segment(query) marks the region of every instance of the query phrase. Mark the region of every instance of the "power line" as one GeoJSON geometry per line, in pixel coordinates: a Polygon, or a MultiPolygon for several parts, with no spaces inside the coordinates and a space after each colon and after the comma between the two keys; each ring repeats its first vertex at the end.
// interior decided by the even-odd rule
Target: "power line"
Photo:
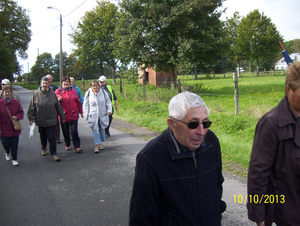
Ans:
{"type": "MultiPolygon", "coordinates": [[[[89,0],[86,0],[82,3],[69,13],[66,15],[62,17],[65,18],[73,13],[78,9],[85,3],[89,0]]],[[[48,31],[53,29],[59,26],[60,25],[57,25],[51,28],[49,28],[40,32],[32,34],[32,36],[34,36],[40,34],[41,34],[48,31]]],[[[58,20],[60,19],[56,20],[45,26],[43,28],[46,27],[50,26],[52,24],[58,22],[56,21],[60,21],[58,20]]],[[[39,29],[43,29],[41,28],[36,30],[36,31],[41,30],[39,29]]]]}

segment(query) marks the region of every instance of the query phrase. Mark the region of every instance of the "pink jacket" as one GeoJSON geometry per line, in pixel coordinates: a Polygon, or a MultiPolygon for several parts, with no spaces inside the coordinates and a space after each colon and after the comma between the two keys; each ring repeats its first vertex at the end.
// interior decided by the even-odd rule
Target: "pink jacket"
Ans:
{"type": "MultiPolygon", "coordinates": [[[[58,98],[62,96],[63,99],[62,100],[60,103],[64,110],[65,116],[65,122],[73,121],[78,119],[79,117],[79,113],[82,114],[82,105],[79,99],[75,90],[75,89],[70,88],[66,89],[62,88],[63,89],[60,88],[56,90],[55,93],[57,97],[58,98]]],[[[59,120],[61,120],[60,118],[59,116],[59,120]]]]}
{"type": "Polygon", "coordinates": [[[11,116],[16,116],[19,120],[24,117],[23,116],[24,113],[22,108],[20,104],[16,99],[13,98],[12,97],[10,102],[7,102],[5,98],[1,98],[3,99],[0,99],[0,129],[2,132],[1,136],[4,137],[8,137],[17,136],[21,133],[20,129],[19,131],[14,130],[14,128],[11,119],[7,110],[6,107],[9,109],[11,116]]]}

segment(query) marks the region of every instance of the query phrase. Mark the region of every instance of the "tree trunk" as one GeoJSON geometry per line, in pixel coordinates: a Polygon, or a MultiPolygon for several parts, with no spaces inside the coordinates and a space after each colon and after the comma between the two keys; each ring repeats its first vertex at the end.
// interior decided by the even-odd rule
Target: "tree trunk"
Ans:
{"type": "Polygon", "coordinates": [[[115,77],[115,68],[116,70],[115,65],[113,61],[111,66],[112,68],[112,83],[115,84],[116,84],[115,77]]]}
{"type": "Polygon", "coordinates": [[[146,91],[145,87],[146,83],[146,77],[145,73],[146,73],[145,70],[142,76],[143,84],[143,96],[145,102],[146,100],[146,91]]]}
{"type": "Polygon", "coordinates": [[[239,97],[238,82],[238,78],[236,73],[233,73],[234,85],[234,89],[235,87],[234,91],[235,107],[235,115],[237,115],[239,111],[239,97]]]}
{"type": "Polygon", "coordinates": [[[194,72],[195,80],[198,80],[197,70],[197,66],[195,64],[194,68],[194,72]]]}
{"type": "Polygon", "coordinates": [[[257,58],[256,62],[257,66],[257,75],[259,78],[259,60],[257,58]]]}
{"type": "Polygon", "coordinates": [[[172,67],[170,71],[171,79],[171,84],[172,90],[175,90],[176,86],[176,81],[175,76],[176,78],[175,73],[175,69],[173,68],[172,67]]]}

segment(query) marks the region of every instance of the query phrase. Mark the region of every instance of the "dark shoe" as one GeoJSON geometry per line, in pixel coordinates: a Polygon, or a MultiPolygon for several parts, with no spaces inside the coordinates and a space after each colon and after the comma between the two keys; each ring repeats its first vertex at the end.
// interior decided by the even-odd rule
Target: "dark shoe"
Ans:
{"type": "Polygon", "coordinates": [[[74,151],[75,153],[79,153],[82,152],[82,149],[79,147],[75,148],[74,151]]]}
{"type": "Polygon", "coordinates": [[[56,162],[61,160],[60,159],[57,155],[52,155],[51,157],[52,161],[56,162]]]}
{"type": "Polygon", "coordinates": [[[45,149],[42,149],[42,156],[46,156],[47,154],[47,148],[43,148],[45,149]]]}
{"type": "Polygon", "coordinates": [[[107,130],[106,134],[109,138],[110,136],[110,132],[108,131],[107,130]]]}
{"type": "Polygon", "coordinates": [[[62,142],[60,140],[56,140],[56,143],[59,144],[62,142]]]}

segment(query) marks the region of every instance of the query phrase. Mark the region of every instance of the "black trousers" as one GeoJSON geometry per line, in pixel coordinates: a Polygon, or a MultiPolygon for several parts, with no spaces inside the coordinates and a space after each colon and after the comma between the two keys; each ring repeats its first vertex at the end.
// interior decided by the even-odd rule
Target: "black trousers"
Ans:
{"type": "Polygon", "coordinates": [[[45,127],[39,126],[38,129],[40,134],[40,138],[42,149],[45,149],[47,146],[47,138],[50,146],[50,151],[51,155],[55,155],[57,154],[56,143],[55,133],[56,129],[56,125],[52,125],[54,126],[45,127]]]}
{"type": "Polygon", "coordinates": [[[109,136],[110,134],[109,129],[113,118],[112,115],[109,115],[109,123],[107,128],[105,128],[105,134],[109,136]]]}
{"type": "Polygon", "coordinates": [[[70,131],[71,129],[71,134],[74,147],[75,148],[76,148],[80,147],[80,139],[78,133],[78,120],[79,119],[63,123],[61,121],[61,126],[64,138],[65,144],[66,146],[70,146],[71,141],[70,136],[70,131]]]}
{"type": "Polygon", "coordinates": [[[17,155],[19,139],[19,135],[17,136],[8,137],[4,137],[0,136],[2,145],[5,150],[6,153],[9,154],[11,153],[12,159],[13,160],[17,160],[17,155]]]}

